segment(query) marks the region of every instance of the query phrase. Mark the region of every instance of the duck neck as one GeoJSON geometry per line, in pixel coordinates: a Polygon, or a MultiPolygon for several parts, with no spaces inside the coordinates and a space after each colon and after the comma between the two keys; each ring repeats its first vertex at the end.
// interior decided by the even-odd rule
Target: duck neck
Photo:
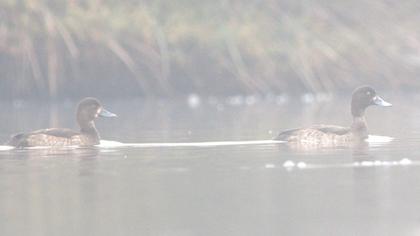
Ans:
{"type": "Polygon", "coordinates": [[[365,117],[364,118],[364,115],[360,116],[353,116],[353,122],[351,126],[351,131],[354,136],[361,140],[368,138],[368,129],[365,117]]]}
{"type": "Polygon", "coordinates": [[[91,122],[83,123],[79,123],[81,129],[80,129],[82,134],[87,135],[98,140],[100,139],[98,132],[93,121],[89,121],[91,122]]]}

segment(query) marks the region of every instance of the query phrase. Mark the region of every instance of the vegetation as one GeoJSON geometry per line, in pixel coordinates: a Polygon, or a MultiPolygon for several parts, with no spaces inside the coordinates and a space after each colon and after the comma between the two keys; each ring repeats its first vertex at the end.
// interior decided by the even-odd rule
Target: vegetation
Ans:
{"type": "Polygon", "coordinates": [[[420,2],[412,0],[400,2],[382,0],[366,1],[328,1],[256,0],[247,1],[231,0],[174,0],[137,1],[133,0],[97,0],[93,1],[71,0],[0,0],[0,91],[3,96],[11,97],[34,96],[57,97],[80,96],[87,94],[121,96],[143,95],[148,96],[170,96],[192,93],[217,95],[237,93],[330,92],[339,89],[346,89],[368,83],[378,87],[420,88],[420,81],[417,77],[420,71],[420,29],[417,24],[419,18],[420,2]]]}

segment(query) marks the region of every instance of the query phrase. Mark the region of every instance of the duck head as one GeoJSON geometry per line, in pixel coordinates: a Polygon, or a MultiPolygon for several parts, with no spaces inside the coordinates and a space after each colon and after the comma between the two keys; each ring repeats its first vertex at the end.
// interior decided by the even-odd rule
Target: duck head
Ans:
{"type": "Polygon", "coordinates": [[[93,121],[98,117],[117,117],[117,115],[106,110],[96,98],[88,97],[80,101],[78,105],[77,112],[77,120],[79,124],[82,129],[88,128],[93,126],[93,121]]]}
{"type": "Polygon", "coordinates": [[[364,86],[358,88],[353,92],[351,106],[351,110],[352,114],[354,117],[358,117],[363,116],[366,108],[372,105],[382,106],[383,107],[387,107],[392,106],[392,104],[387,102],[378,95],[374,89],[368,86],[364,86]]]}

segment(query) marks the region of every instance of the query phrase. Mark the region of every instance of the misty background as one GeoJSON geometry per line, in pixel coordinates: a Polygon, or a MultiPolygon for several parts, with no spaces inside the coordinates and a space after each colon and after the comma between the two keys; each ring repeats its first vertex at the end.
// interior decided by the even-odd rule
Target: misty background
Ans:
{"type": "Polygon", "coordinates": [[[420,62],[419,19],[420,2],[379,0],[371,1],[345,1],[323,0],[314,1],[266,0],[237,1],[233,0],[176,0],[137,1],[131,0],[61,1],[35,0],[0,0],[0,98],[77,98],[85,96],[130,97],[173,97],[194,94],[206,96],[219,96],[241,94],[281,94],[328,93],[351,90],[362,84],[369,84],[378,89],[420,89],[420,62]]]}

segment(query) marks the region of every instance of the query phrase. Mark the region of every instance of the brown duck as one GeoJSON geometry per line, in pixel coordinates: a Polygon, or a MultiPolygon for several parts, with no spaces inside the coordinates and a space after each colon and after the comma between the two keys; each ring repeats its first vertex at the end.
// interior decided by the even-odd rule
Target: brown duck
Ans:
{"type": "Polygon", "coordinates": [[[353,117],[353,124],[349,127],[343,127],[331,125],[316,125],[311,127],[294,129],[282,132],[274,139],[277,140],[287,141],[293,143],[309,144],[314,145],[325,146],[346,145],[357,142],[362,142],[368,138],[368,129],[365,117],[365,111],[369,106],[374,105],[386,107],[393,105],[385,101],[379,96],[377,95],[375,90],[367,85],[356,89],[353,93],[351,103],[351,113],[353,117]]]}
{"type": "Polygon", "coordinates": [[[116,117],[116,115],[104,109],[99,101],[94,98],[89,97],[82,99],[78,105],[76,117],[80,128],[79,132],[68,129],[60,128],[52,128],[39,130],[27,133],[22,133],[14,135],[6,144],[17,147],[53,146],[59,147],[70,146],[90,146],[99,144],[100,140],[99,134],[95,126],[94,121],[97,117],[116,117]]]}

